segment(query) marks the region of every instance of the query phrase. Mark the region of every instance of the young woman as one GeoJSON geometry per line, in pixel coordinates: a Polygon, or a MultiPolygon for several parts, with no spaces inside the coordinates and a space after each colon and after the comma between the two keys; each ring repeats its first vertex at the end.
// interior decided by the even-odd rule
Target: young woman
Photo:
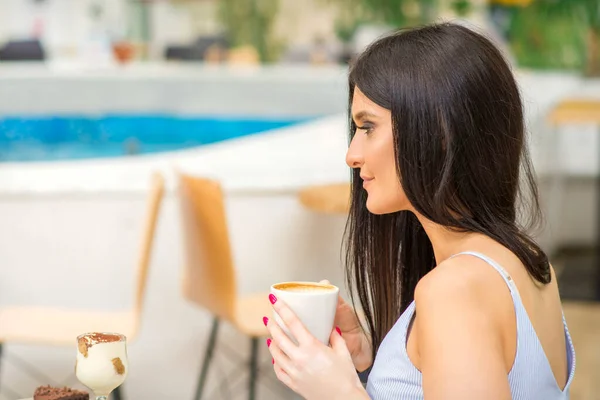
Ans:
{"type": "Polygon", "coordinates": [[[276,375],[282,382],[307,399],[480,399],[493,400],[508,399],[547,400],[566,399],[574,373],[574,350],[563,315],[554,271],[540,247],[525,233],[523,222],[536,222],[539,212],[537,192],[528,153],[520,94],[508,64],[489,40],[463,26],[440,24],[405,31],[383,38],[370,46],[353,65],[349,74],[351,140],[346,161],[353,170],[352,201],[348,224],[348,280],[364,312],[366,324],[361,324],[353,308],[340,299],[330,348],[317,342],[283,302],[271,297],[272,304],[298,341],[298,346],[289,340],[273,321],[267,323],[272,339],[268,340],[276,375]],[[356,372],[372,367],[366,389],[362,387],[356,372]]]}

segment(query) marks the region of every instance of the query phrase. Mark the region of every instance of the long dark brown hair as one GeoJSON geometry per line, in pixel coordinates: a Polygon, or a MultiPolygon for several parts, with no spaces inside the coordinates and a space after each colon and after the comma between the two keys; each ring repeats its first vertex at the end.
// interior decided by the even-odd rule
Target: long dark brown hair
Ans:
{"type": "MultiPolygon", "coordinates": [[[[551,275],[547,256],[525,232],[542,220],[533,169],[528,153],[520,93],[509,66],[498,49],[485,37],[465,27],[452,24],[437,24],[397,32],[376,41],[352,64],[349,75],[349,105],[356,86],[373,102],[391,111],[397,172],[402,188],[414,209],[429,220],[457,231],[482,233],[503,245],[519,258],[533,278],[543,284],[550,283],[551,275]]],[[[366,209],[366,196],[358,168],[352,171],[352,194],[350,212],[346,228],[347,278],[354,305],[357,297],[364,312],[375,355],[383,338],[412,301],[417,282],[436,265],[431,242],[414,214],[406,211],[383,215],[373,215],[366,209]]],[[[350,139],[357,130],[350,114],[350,139]]]]}

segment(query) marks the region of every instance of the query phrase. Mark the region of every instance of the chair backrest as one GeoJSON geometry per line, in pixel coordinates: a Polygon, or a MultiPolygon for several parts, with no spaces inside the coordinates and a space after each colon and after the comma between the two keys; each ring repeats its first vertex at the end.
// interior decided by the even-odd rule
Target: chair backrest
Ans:
{"type": "Polygon", "coordinates": [[[183,294],[186,299],[206,309],[219,318],[231,321],[234,319],[237,298],[235,273],[229,238],[224,199],[222,188],[218,182],[208,179],[179,174],[179,188],[186,255],[183,280],[183,294]]]}
{"type": "Polygon", "coordinates": [[[600,99],[566,99],[557,104],[548,116],[548,121],[552,124],[557,125],[575,123],[587,123],[600,125],[600,99]]]}
{"type": "Polygon", "coordinates": [[[160,208],[164,193],[164,178],[159,173],[155,173],[152,177],[151,188],[149,193],[146,214],[145,226],[144,226],[140,253],[137,268],[137,277],[134,304],[134,312],[138,322],[139,320],[143,306],[148,272],[151,259],[153,245],[157,223],[160,208]]]}

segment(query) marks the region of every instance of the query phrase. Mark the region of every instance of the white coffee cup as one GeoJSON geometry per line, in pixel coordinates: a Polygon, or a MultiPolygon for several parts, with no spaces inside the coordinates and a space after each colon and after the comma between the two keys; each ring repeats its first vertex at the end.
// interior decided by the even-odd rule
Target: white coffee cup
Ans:
{"type": "MultiPolygon", "coordinates": [[[[334,320],[338,302],[339,288],[333,285],[313,282],[281,282],[271,286],[271,293],[279,300],[283,300],[298,317],[303,324],[312,335],[325,345],[329,345],[329,338],[334,327],[334,320]]],[[[282,329],[292,340],[297,342],[276,312],[274,312],[274,319],[282,329]]]]}

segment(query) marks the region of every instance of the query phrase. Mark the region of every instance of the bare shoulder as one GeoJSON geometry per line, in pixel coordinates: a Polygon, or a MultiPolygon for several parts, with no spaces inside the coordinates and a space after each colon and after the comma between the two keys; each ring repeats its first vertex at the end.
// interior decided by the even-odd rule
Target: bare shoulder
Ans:
{"type": "Polygon", "coordinates": [[[515,332],[514,318],[514,307],[509,289],[501,275],[492,267],[484,261],[472,256],[457,256],[440,264],[418,282],[415,292],[416,316],[413,327],[416,334],[413,338],[413,360],[418,366],[431,371],[441,351],[447,356],[449,365],[456,365],[464,362],[468,370],[468,363],[475,365],[480,361],[486,365],[493,363],[498,370],[504,373],[510,369],[512,349],[505,344],[514,341],[509,332],[515,332]],[[486,361],[478,360],[478,357],[483,357],[486,361]]]}
{"type": "Polygon", "coordinates": [[[485,300],[502,293],[509,294],[508,287],[499,273],[484,261],[478,258],[466,255],[461,255],[444,261],[419,281],[415,291],[415,303],[436,303],[440,301],[446,302],[454,299],[463,301],[470,300],[485,304],[485,300]]]}
{"type": "Polygon", "coordinates": [[[419,281],[415,291],[415,300],[418,323],[422,328],[440,330],[450,329],[458,321],[467,329],[478,330],[505,342],[510,342],[512,329],[514,325],[514,306],[510,291],[502,276],[491,266],[481,259],[472,256],[462,255],[444,261],[419,281]]]}

